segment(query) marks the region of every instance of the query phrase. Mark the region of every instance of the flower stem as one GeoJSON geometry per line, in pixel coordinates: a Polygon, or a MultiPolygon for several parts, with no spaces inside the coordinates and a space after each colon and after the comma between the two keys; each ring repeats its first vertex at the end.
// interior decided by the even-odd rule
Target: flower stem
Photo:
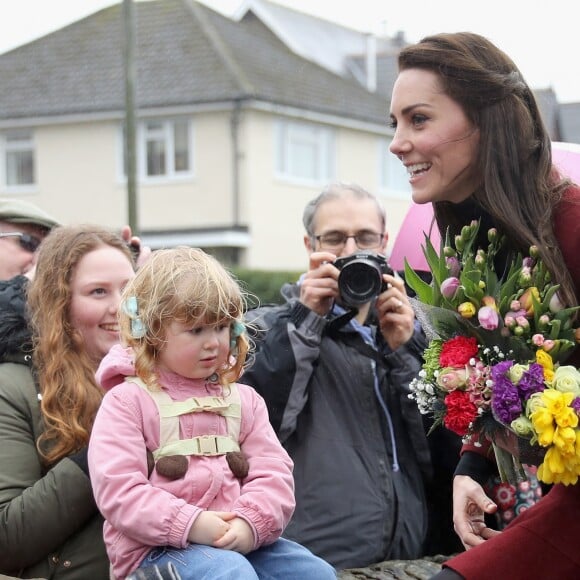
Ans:
{"type": "Polygon", "coordinates": [[[506,450],[494,443],[492,443],[501,480],[510,484],[515,485],[527,479],[527,477],[520,461],[506,450]]]}

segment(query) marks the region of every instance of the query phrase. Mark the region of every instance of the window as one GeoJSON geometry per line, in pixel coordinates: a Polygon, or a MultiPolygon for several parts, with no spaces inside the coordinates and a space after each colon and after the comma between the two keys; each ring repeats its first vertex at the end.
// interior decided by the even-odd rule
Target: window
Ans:
{"type": "Polygon", "coordinates": [[[334,135],[331,129],[312,124],[284,121],[279,121],[276,126],[276,173],[283,178],[316,183],[325,183],[333,179],[334,169],[334,135]]]}
{"type": "Polygon", "coordinates": [[[411,200],[411,188],[408,179],[407,171],[399,159],[389,151],[390,142],[385,139],[381,139],[379,147],[380,186],[386,196],[411,200]]]}
{"type": "MultiPolygon", "coordinates": [[[[137,164],[139,177],[143,180],[150,180],[188,176],[193,175],[193,141],[192,137],[193,131],[191,122],[187,119],[180,120],[150,120],[139,123],[137,130],[137,164]]],[[[123,174],[126,176],[125,161],[123,156],[123,174]]],[[[124,130],[122,137],[123,141],[121,151],[124,147],[124,130]]]]}
{"type": "Polygon", "coordinates": [[[19,131],[17,132],[10,132],[5,134],[2,141],[4,148],[4,183],[7,188],[17,188],[23,186],[35,185],[34,145],[31,131],[19,131]]]}

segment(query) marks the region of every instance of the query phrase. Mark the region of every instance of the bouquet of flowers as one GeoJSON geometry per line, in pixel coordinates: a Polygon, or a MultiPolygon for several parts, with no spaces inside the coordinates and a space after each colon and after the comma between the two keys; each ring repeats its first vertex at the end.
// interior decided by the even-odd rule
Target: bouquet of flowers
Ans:
{"type": "Polygon", "coordinates": [[[437,253],[427,236],[424,251],[433,279],[429,285],[406,263],[405,268],[406,281],[416,294],[413,306],[430,342],[425,354],[422,371],[411,383],[411,397],[415,399],[421,413],[430,414],[435,418],[434,426],[441,424],[477,445],[485,438],[491,440],[502,480],[514,483],[523,478],[518,458],[504,450],[506,441],[514,438],[537,459],[539,479],[547,483],[575,484],[580,474],[580,371],[564,363],[566,358],[580,341],[580,330],[572,323],[579,307],[564,308],[558,299],[558,286],[554,284],[535,247],[531,247],[528,256],[517,255],[506,268],[506,275],[499,278],[493,263],[505,240],[493,228],[487,232],[488,248],[476,248],[480,223],[475,221],[462,229],[452,242],[448,233],[437,253]]]}

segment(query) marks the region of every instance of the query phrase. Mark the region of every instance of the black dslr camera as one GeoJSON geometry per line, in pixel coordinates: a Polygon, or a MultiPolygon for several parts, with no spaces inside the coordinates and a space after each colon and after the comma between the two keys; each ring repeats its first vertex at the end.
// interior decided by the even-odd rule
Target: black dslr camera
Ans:
{"type": "Polygon", "coordinates": [[[367,303],[374,297],[386,290],[386,286],[381,275],[386,274],[393,275],[393,271],[384,256],[366,251],[361,251],[351,255],[336,259],[333,264],[340,270],[338,281],[339,292],[342,302],[348,306],[355,307],[367,303]]]}

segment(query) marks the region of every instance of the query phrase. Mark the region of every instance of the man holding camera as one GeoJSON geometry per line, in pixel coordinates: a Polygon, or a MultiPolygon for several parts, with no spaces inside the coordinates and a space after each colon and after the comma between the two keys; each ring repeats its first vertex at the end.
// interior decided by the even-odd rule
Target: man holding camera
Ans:
{"type": "Polygon", "coordinates": [[[356,185],[332,184],[306,206],[304,213],[305,246],[309,256],[309,269],[297,283],[281,288],[287,304],[259,308],[248,313],[248,321],[260,329],[253,337],[257,344],[255,360],[240,379],[255,388],[266,400],[274,429],[295,463],[296,511],[284,535],[302,544],[339,569],[361,567],[389,559],[411,559],[421,556],[427,525],[427,509],[423,481],[431,472],[430,456],[422,422],[415,403],[408,398],[408,384],[420,371],[425,340],[416,323],[401,279],[392,273],[383,255],[387,241],[384,210],[374,196],[356,185]]]}

